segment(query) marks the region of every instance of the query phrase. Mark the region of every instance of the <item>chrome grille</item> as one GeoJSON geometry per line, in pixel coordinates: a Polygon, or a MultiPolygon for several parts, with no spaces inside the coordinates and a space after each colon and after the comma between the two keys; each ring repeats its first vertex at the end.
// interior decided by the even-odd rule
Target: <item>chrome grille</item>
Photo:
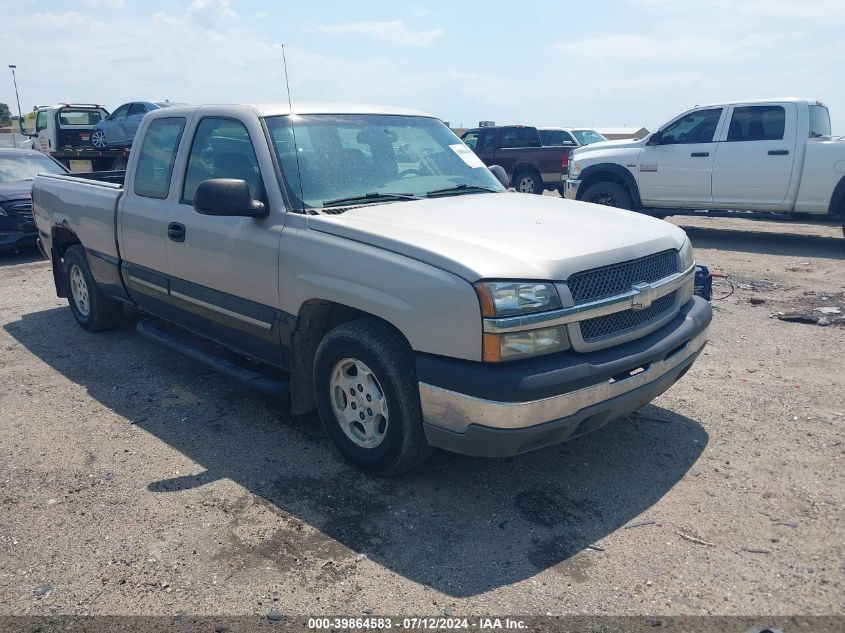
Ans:
{"type": "Polygon", "coordinates": [[[627,292],[634,284],[653,282],[678,272],[677,250],[668,250],[642,258],[577,273],[570,277],[567,284],[576,305],[598,300],[627,292]]]}
{"type": "Polygon", "coordinates": [[[7,212],[26,222],[32,222],[34,221],[31,202],[20,202],[9,205],[6,208],[7,212]]]}
{"type": "Polygon", "coordinates": [[[582,338],[587,342],[613,335],[620,335],[645,325],[649,322],[659,318],[672,309],[678,291],[675,291],[655,300],[649,307],[641,310],[626,310],[582,321],[580,325],[582,338]]]}

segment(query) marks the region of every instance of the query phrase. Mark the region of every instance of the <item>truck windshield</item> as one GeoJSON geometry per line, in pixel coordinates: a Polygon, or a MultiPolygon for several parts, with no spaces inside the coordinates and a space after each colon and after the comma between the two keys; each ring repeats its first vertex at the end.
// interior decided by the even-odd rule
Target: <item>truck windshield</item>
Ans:
{"type": "Polygon", "coordinates": [[[266,121],[291,199],[298,209],[316,209],[334,207],[339,200],[384,201],[424,197],[432,191],[450,189],[455,195],[504,191],[504,187],[462,141],[439,120],[418,116],[352,114],[346,115],[299,115],[268,117],[266,121]]]}
{"type": "Polygon", "coordinates": [[[609,140],[598,132],[594,130],[586,129],[580,130],[572,130],[572,134],[576,137],[580,145],[586,145],[597,142],[609,140]]]}
{"type": "Polygon", "coordinates": [[[0,154],[0,183],[23,181],[34,179],[36,175],[44,173],[57,174],[63,174],[67,171],[49,157],[32,153],[23,155],[10,154],[6,155],[0,154]]]}
{"type": "Polygon", "coordinates": [[[820,105],[811,105],[809,108],[809,138],[816,138],[831,136],[831,123],[828,109],[824,106],[820,105]]]}

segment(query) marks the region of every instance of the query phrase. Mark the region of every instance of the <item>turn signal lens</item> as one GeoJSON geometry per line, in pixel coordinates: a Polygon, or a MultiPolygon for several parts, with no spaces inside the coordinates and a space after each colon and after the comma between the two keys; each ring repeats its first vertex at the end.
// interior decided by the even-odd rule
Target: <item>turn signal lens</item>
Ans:
{"type": "Polygon", "coordinates": [[[552,353],[569,349],[569,344],[565,326],[551,327],[525,331],[501,334],[484,333],[483,338],[483,361],[488,362],[498,362],[552,353]]]}

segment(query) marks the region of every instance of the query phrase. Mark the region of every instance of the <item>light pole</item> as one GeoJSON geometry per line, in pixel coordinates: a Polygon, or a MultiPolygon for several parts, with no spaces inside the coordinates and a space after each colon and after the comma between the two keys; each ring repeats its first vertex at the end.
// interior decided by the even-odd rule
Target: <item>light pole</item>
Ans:
{"type": "Polygon", "coordinates": [[[18,122],[18,126],[21,131],[23,128],[23,121],[17,86],[15,73],[16,65],[10,64],[9,67],[12,73],[17,105],[19,115],[18,122]]]}

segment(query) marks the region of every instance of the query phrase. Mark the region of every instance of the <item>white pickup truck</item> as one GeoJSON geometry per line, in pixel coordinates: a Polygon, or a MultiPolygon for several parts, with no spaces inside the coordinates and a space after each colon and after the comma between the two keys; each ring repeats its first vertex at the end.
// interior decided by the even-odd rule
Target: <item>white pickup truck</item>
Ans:
{"type": "Polygon", "coordinates": [[[688,370],[705,345],[712,308],[693,293],[694,263],[691,245],[682,230],[660,220],[578,202],[507,192],[499,179],[440,120],[414,111],[346,106],[233,106],[167,107],[144,117],[124,178],[112,172],[102,178],[41,175],[33,183],[33,207],[43,249],[52,260],[57,295],[68,298],[72,314],[82,327],[93,332],[118,325],[124,304],[153,315],[137,324],[140,332],[267,392],[288,395],[295,414],[317,409],[329,437],[348,460],[367,471],[393,476],[419,464],[436,447],[472,455],[509,456],[570,439],[632,412],[666,390],[688,370]]]}
{"type": "Polygon", "coordinates": [[[569,177],[564,186],[567,198],[623,208],[647,211],[659,216],[671,215],[674,210],[735,210],[787,212],[817,216],[845,214],[845,141],[831,137],[829,110],[819,101],[789,98],[699,106],[682,114],[643,139],[601,142],[574,150],[570,158],[569,177]]]}

